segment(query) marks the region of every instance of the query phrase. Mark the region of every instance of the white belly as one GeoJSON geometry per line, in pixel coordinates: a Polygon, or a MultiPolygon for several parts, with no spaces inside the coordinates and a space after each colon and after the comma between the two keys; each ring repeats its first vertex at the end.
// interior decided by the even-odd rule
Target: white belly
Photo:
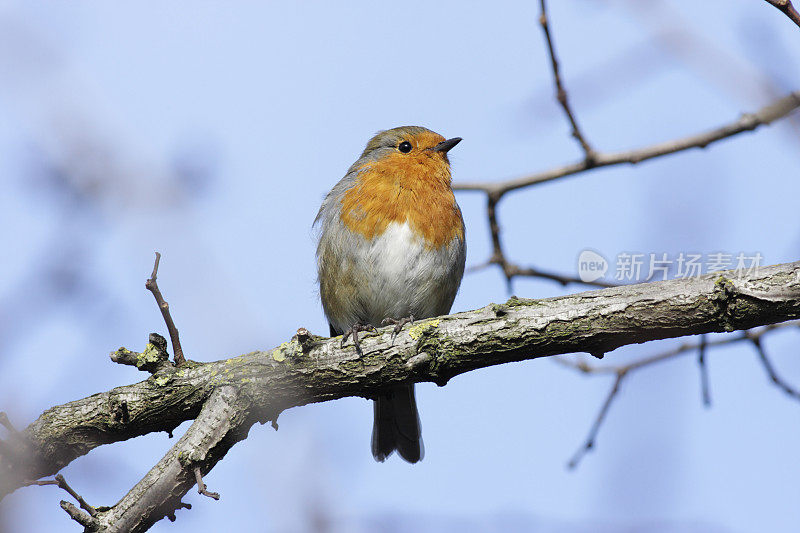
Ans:
{"type": "Polygon", "coordinates": [[[368,241],[359,236],[354,247],[345,254],[351,256],[342,263],[352,265],[354,277],[359,280],[356,298],[352,298],[352,304],[327,315],[332,324],[339,330],[345,330],[355,322],[379,325],[384,318],[402,318],[413,314],[417,318],[425,318],[448,313],[460,283],[463,272],[465,251],[463,242],[457,239],[438,249],[427,248],[422,238],[415,233],[407,223],[391,223],[383,234],[368,241]]]}

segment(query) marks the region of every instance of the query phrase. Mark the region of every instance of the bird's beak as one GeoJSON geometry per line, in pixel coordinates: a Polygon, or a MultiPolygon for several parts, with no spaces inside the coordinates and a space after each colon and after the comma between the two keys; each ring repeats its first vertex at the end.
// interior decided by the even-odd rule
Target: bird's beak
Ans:
{"type": "Polygon", "coordinates": [[[439,143],[434,147],[432,151],[441,152],[445,154],[451,149],[457,145],[463,138],[457,137],[443,141],[439,143]]]}

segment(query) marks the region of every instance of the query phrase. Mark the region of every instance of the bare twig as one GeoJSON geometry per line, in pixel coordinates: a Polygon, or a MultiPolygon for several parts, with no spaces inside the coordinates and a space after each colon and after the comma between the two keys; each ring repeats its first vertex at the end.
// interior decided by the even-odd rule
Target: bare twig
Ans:
{"type": "MultiPolygon", "coordinates": [[[[503,253],[496,211],[497,204],[505,193],[518,189],[589,171],[595,168],[625,164],[634,164],[647,160],[694,148],[704,148],[710,144],[785,117],[800,106],[800,90],[774,101],[752,114],[744,114],[735,121],[712,130],[666,142],[627,151],[599,153],[593,150],[580,128],[568,100],[568,95],[561,78],[560,70],[550,29],[546,8],[546,0],[540,0],[541,12],[539,21],[544,34],[550,58],[557,99],[572,127],[572,135],[579,143],[584,152],[584,160],[519,178],[498,182],[471,182],[454,184],[454,190],[472,190],[485,192],[488,197],[488,216],[493,249],[492,256],[484,263],[469,270],[476,271],[495,264],[500,267],[506,279],[509,290],[512,278],[516,276],[528,276],[552,280],[564,285],[575,283],[599,286],[614,286],[601,281],[587,283],[575,277],[556,274],[532,268],[523,268],[510,261],[503,253]]],[[[766,0],[795,20],[796,13],[789,0],[766,0]]]]}
{"type": "Polygon", "coordinates": [[[68,513],[71,518],[86,528],[86,531],[97,531],[97,521],[92,517],[83,512],[76,507],[72,503],[61,500],[60,505],[64,511],[68,513]]]}
{"type": "Polygon", "coordinates": [[[618,284],[599,280],[591,281],[584,281],[577,277],[568,276],[541,270],[530,267],[521,267],[513,263],[510,263],[504,260],[509,276],[513,277],[517,276],[524,277],[534,277],[554,281],[564,286],[571,284],[580,284],[597,287],[606,288],[618,286],[618,284]]]}
{"type": "Polygon", "coordinates": [[[504,254],[500,232],[501,232],[497,217],[497,202],[499,198],[492,194],[487,194],[487,215],[489,222],[490,235],[493,249],[492,256],[484,263],[470,268],[467,272],[473,272],[487,268],[492,265],[499,265],[506,279],[508,292],[512,292],[511,283],[514,277],[535,277],[555,281],[564,286],[571,284],[580,284],[605,288],[618,285],[597,280],[590,282],[584,281],[579,278],[541,270],[531,267],[522,267],[509,261],[504,254]]]}
{"type": "MultiPolygon", "coordinates": [[[[684,342],[678,346],[660,353],[642,358],[622,366],[606,365],[592,365],[582,360],[574,361],[564,358],[554,358],[557,363],[574,369],[586,374],[616,374],[621,371],[627,372],[667,360],[691,352],[699,350],[702,342],[684,342]]],[[[744,331],[712,341],[705,341],[706,348],[722,346],[760,338],[774,330],[796,327],[800,327],[800,321],[794,320],[770,325],[744,331]]]]}
{"type": "Polygon", "coordinates": [[[10,435],[18,435],[19,433],[17,429],[13,425],[5,412],[0,412],[0,425],[6,428],[10,435]]]}
{"type": "Polygon", "coordinates": [[[586,439],[582,445],[575,453],[568,463],[568,468],[573,469],[578,465],[580,461],[594,446],[595,441],[600,428],[608,412],[612,402],[619,392],[621,383],[627,374],[625,370],[618,372],[612,387],[607,396],[588,434],[586,439]]]}
{"type": "Polygon", "coordinates": [[[710,407],[711,403],[709,382],[708,371],[705,358],[707,343],[707,339],[706,335],[701,335],[698,352],[698,364],[700,373],[702,397],[704,406],[710,407]]]}
{"type": "MultiPolygon", "coordinates": [[[[505,259],[502,255],[498,260],[493,258],[483,263],[466,268],[466,273],[474,273],[485,269],[493,265],[499,265],[505,276],[508,282],[515,277],[532,277],[551,280],[556,282],[563,286],[574,284],[579,284],[604,288],[619,286],[619,284],[597,280],[593,281],[585,281],[577,277],[569,276],[553,272],[545,271],[530,267],[522,267],[505,259]]],[[[508,291],[512,290],[509,284],[508,291]]]]}
{"type": "Polygon", "coordinates": [[[453,184],[454,190],[468,190],[483,191],[489,194],[495,194],[497,198],[513,190],[539,184],[601,167],[623,164],[635,164],[646,160],[664,156],[694,148],[704,148],[713,143],[773,122],[786,116],[800,106],[800,91],[795,91],[768,104],[752,114],[744,114],[734,121],[714,129],[682,138],[627,151],[608,153],[597,153],[596,161],[593,166],[587,166],[585,160],[519,178],[498,182],[470,182],[453,184]]]}
{"type": "Polygon", "coordinates": [[[138,361],[138,356],[142,355],[138,352],[135,352],[121,346],[120,348],[110,353],[110,357],[112,361],[119,364],[132,366],[136,366],[138,361]]]}
{"type": "Polygon", "coordinates": [[[767,2],[775,7],[782,12],[800,28],[800,13],[796,10],[792,4],[791,0],[766,0],[767,2]]]}
{"type": "Polygon", "coordinates": [[[800,392],[786,383],[777,373],[768,358],[761,342],[761,336],[760,336],[750,338],[759,356],[759,358],[767,373],[771,381],[779,388],[788,395],[796,399],[800,399],[800,392]]]}
{"type": "MultiPolygon", "coordinates": [[[[613,399],[619,392],[620,384],[623,378],[629,375],[632,371],[680,356],[697,350],[700,352],[699,359],[703,360],[707,347],[716,347],[748,341],[753,343],[772,382],[792,397],[800,400],[800,393],[788,385],[778,376],[767,358],[760,341],[767,333],[780,329],[800,326],[800,321],[791,321],[740,332],[735,335],[708,342],[705,335],[700,335],[700,342],[686,342],[672,349],[619,366],[601,365],[593,366],[582,360],[576,362],[562,358],[554,358],[556,362],[586,374],[614,374],[616,378],[589,431],[586,439],[567,464],[569,468],[574,468],[586,454],[593,449],[601,426],[607,415],[613,399]]],[[[710,405],[707,376],[703,370],[705,364],[701,363],[702,380],[704,405],[710,405]]]]}
{"type": "Polygon", "coordinates": [[[154,373],[163,370],[165,366],[169,367],[173,366],[169,362],[169,355],[167,351],[167,342],[165,338],[157,333],[151,333],[144,351],[140,353],[121,347],[110,353],[110,357],[113,362],[124,365],[136,366],[139,370],[154,373]]]}
{"type": "Polygon", "coordinates": [[[746,131],[750,131],[784,117],[800,106],[800,91],[796,91],[765,106],[752,114],[743,114],[738,120],[709,131],[670,141],[628,151],[612,153],[601,153],[593,152],[593,159],[591,163],[586,159],[567,165],[516,179],[498,182],[457,183],[452,187],[456,190],[484,191],[487,195],[487,213],[493,250],[491,256],[486,262],[472,270],[482,269],[490,265],[497,265],[501,268],[509,286],[513,277],[518,276],[536,277],[555,281],[563,285],[575,283],[605,287],[614,285],[603,281],[585,282],[575,277],[556,274],[532,268],[523,268],[508,260],[503,251],[497,212],[497,205],[502,197],[508,192],[572,175],[582,173],[598,167],[618,165],[625,163],[633,164],[643,161],[694,148],[704,148],[710,144],[746,131]]]}
{"type": "Polygon", "coordinates": [[[199,494],[209,497],[215,500],[221,499],[219,493],[215,492],[208,491],[206,485],[203,481],[202,475],[199,466],[194,466],[194,473],[197,484],[199,494]]]}
{"type": "Polygon", "coordinates": [[[185,363],[185,360],[181,346],[178,331],[170,314],[169,309],[169,305],[162,296],[157,284],[157,274],[161,256],[160,252],[155,252],[156,256],[153,270],[151,276],[146,282],[145,286],[154,296],[167,326],[173,348],[175,364],[179,366],[185,363]]]}
{"type": "Polygon", "coordinates": [[[577,120],[569,104],[567,92],[561,80],[559,65],[554,48],[552,37],[550,32],[545,0],[540,0],[541,12],[539,20],[541,26],[545,37],[551,62],[552,71],[556,90],[556,98],[563,109],[572,129],[571,134],[580,145],[584,153],[586,163],[590,168],[595,160],[595,153],[584,136],[577,122],[577,120]]]}
{"type": "Polygon", "coordinates": [[[26,485],[36,485],[40,486],[55,485],[69,493],[79,504],[81,508],[88,512],[90,516],[95,517],[97,514],[97,510],[86,502],[77,492],[73,490],[65,480],[64,475],[58,474],[51,480],[36,480],[27,482],[26,485]]]}
{"type": "MultiPolygon", "coordinates": [[[[600,281],[586,282],[576,277],[545,271],[531,267],[523,267],[509,261],[503,253],[496,207],[503,193],[499,192],[495,193],[490,192],[487,196],[487,212],[493,251],[492,256],[484,264],[470,269],[473,272],[492,265],[499,265],[506,279],[508,292],[511,292],[511,282],[514,277],[534,277],[555,281],[563,286],[574,283],[602,287],[610,287],[616,285],[600,281]]],[[[580,128],[568,100],[568,95],[561,78],[559,66],[549,25],[545,0],[541,0],[541,13],[539,21],[547,43],[551,64],[557,99],[563,109],[572,129],[571,135],[577,140],[584,152],[584,163],[589,169],[594,165],[596,154],[587,141],[580,128]]]]}

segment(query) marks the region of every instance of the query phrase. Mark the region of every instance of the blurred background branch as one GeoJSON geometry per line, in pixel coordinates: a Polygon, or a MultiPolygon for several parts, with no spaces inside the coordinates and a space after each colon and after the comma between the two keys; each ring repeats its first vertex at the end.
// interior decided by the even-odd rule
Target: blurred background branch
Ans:
{"type": "Polygon", "coordinates": [[[745,341],[752,343],[756,348],[760,360],[772,383],[795,400],[800,400],[797,390],[785,382],[773,368],[762,346],[762,338],[771,332],[785,328],[800,328],[800,321],[790,321],[732,334],[710,342],[705,340],[705,335],[701,335],[699,342],[686,342],[676,347],[654,355],[641,358],[623,365],[594,365],[583,358],[575,360],[565,357],[554,358],[558,363],[587,375],[614,375],[615,379],[590,429],[585,441],[569,461],[568,468],[575,468],[586,454],[594,449],[599,431],[606,418],[612,402],[618,395],[623,381],[631,372],[684,355],[695,352],[700,352],[699,365],[701,376],[701,396],[706,407],[710,407],[710,396],[705,359],[706,348],[724,346],[745,341]]]}

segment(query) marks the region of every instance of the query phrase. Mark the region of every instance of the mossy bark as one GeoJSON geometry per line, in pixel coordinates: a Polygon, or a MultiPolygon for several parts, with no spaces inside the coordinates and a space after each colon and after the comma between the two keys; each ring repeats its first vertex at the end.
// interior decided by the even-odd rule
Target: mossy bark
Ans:
{"type": "MultiPolygon", "coordinates": [[[[233,391],[226,406],[230,421],[225,432],[192,461],[207,472],[235,442],[245,437],[252,423],[276,420],[279,413],[292,407],[351,396],[373,398],[381,389],[400,383],[431,381],[443,385],[455,375],[493,365],[565,353],[588,352],[598,357],[622,345],[694,334],[738,330],[800,318],[800,262],[761,268],[757,274],[741,280],[733,270],[700,277],[618,287],[541,300],[513,298],[506,303],[424,321],[402,331],[392,343],[391,327],[361,335],[362,357],[358,356],[350,343],[341,348],[340,338],[304,337],[303,344],[294,338],[269,351],[258,351],[206,364],[190,361],[178,368],[161,363],[149,379],[48,409],[17,437],[8,437],[0,454],[0,498],[31,480],[55,473],[76,458],[101,445],[159,431],[170,432],[182,422],[197,418],[210,398],[218,398],[220,390],[233,391]]],[[[114,507],[103,511],[97,530],[113,531],[135,511],[150,513],[134,529],[139,530],[173,511],[194,482],[184,472],[167,499],[152,502],[144,511],[129,502],[156,497],[144,487],[133,491],[114,507]]],[[[168,453],[165,459],[175,480],[177,470],[168,453]]],[[[179,441],[170,453],[177,453],[179,441]]]]}

